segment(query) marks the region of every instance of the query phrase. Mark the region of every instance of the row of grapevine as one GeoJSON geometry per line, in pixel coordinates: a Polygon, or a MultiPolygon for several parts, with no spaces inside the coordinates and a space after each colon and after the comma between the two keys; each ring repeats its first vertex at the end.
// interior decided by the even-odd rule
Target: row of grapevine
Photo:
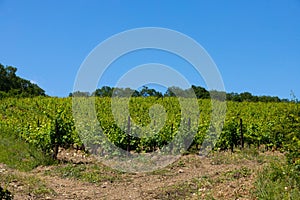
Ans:
{"type": "MultiPolygon", "coordinates": [[[[172,97],[164,98],[149,97],[145,98],[140,97],[132,98],[89,98],[81,97],[74,103],[71,98],[57,98],[37,97],[35,98],[10,98],[1,100],[0,115],[0,128],[10,127],[14,129],[17,136],[43,150],[47,154],[52,153],[55,158],[59,146],[67,148],[75,145],[80,146],[84,143],[88,148],[87,150],[103,154],[115,153],[115,146],[125,150],[143,152],[156,151],[168,146],[169,151],[180,151],[189,145],[188,139],[193,140],[192,146],[200,149],[204,140],[208,143],[215,144],[216,148],[225,150],[241,144],[241,133],[243,133],[245,145],[258,147],[263,146],[268,149],[282,149],[292,152],[291,162],[299,162],[295,155],[299,155],[300,139],[300,112],[298,103],[278,103],[228,102],[224,125],[221,118],[211,122],[211,114],[217,111],[211,109],[211,100],[198,100],[199,115],[195,112],[198,108],[186,106],[181,108],[182,102],[189,106],[189,100],[172,97]],[[213,132],[223,125],[223,128],[220,137],[213,132]],[[190,138],[192,132],[196,132],[193,138],[190,138]],[[95,108],[95,113],[88,111],[95,108]],[[197,114],[197,121],[193,120],[197,114]],[[173,145],[180,147],[173,149],[173,145]],[[76,121],[73,116],[77,116],[76,121]]],[[[223,109],[216,112],[225,112],[223,109]]]]}
{"type": "Polygon", "coordinates": [[[81,143],[80,139],[75,131],[74,121],[72,116],[71,103],[71,99],[47,98],[26,98],[22,99],[10,98],[1,100],[0,114],[2,119],[0,125],[1,129],[9,128],[11,130],[15,130],[16,136],[22,138],[29,143],[34,145],[42,150],[47,154],[52,154],[55,159],[56,157],[59,146],[67,148],[74,144],[80,145],[81,143]]]}

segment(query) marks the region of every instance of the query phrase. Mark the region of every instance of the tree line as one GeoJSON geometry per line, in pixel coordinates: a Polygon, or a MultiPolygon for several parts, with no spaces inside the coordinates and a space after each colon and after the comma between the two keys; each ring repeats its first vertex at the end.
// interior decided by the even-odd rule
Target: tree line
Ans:
{"type": "Polygon", "coordinates": [[[146,87],[148,86],[144,86],[139,90],[134,90],[130,88],[117,88],[108,86],[104,86],[95,90],[93,93],[77,91],[69,94],[69,98],[74,96],[79,97],[87,97],[91,96],[102,97],[111,97],[115,96],[120,97],[147,97],[151,96],[159,98],[164,97],[172,97],[177,96],[186,97],[190,96],[192,91],[198,99],[210,99],[213,95],[214,99],[218,98],[224,99],[226,96],[226,100],[230,101],[239,102],[288,102],[288,99],[281,99],[276,96],[258,96],[254,95],[249,92],[237,93],[227,93],[219,91],[213,90],[214,91],[209,91],[202,87],[193,85],[187,89],[183,89],[179,87],[174,86],[167,88],[166,92],[163,93],[152,88],[146,87]]]}
{"type": "Polygon", "coordinates": [[[21,78],[20,77],[16,75],[17,69],[17,68],[11,66],[7,66],[5,67],[4,65],[0,64],[0,98],[7,97],[25,97],[42,96],[46,96],[44,90],[40,88],[37,84],[32,83],[28,80],[21,78]]]}
{"type": "MultiPolygon", "coordinates": [[[[81,96],[86,97],[90,96],[105,97],[110,97],[114,96],[123,97],[149,97],[151,96],[160,98],[163,97],[171,97],[175,96],[188,97],[194,93],[198,99],[210,99],[212,95],[215,98],[224,99],[226,96],[226,100],[230,101],[239,102],[288,102],[288,99],[281,99],[276,96],[258,96],[254,95],[249,92],[237,93],[228,93],[217,91],[209,91],[202,87],[193,85],[187,89],[183,89],[179,87],[174,86],[167,88],[166,92],[163,93],[152,88],[145,86],[138,90],[134,90],[130,88],[118,88],[106,86],[96,89],[93,93],[78,91],[69,94],[69,97],[76,96],[81,96]]],[[[0,64],[0,98],[7,97],[27,97],[42,96],[46,96],[45,91],[36,84],[33,83],[16,75],[17,69],[16,67],[8,66],[5,67],[4,65],[0,64]]]]}

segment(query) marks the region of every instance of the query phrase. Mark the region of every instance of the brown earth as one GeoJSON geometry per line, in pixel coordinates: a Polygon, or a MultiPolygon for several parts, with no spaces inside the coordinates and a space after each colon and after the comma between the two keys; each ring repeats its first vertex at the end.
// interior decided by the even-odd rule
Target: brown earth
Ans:
{"type": "Polygon", "coordinates": [[[207,157],[201,157],[197,155],[187,155],[183,156],[176,162],[162,169],[153,172],[143,173],[123,173],[112,170],[104,166],[91,156],[87,156],[79,152],[62,150],[59,155],[59,159],[64,163],[57,165],[39,167],[30,172],[21,172],[9,168],[1,163],[0,170],[1,186],[6,188],[14,195],[14,199],[18,199],[22,200],[29,199],[241,199],[256,199],[253,195],[254,183],[257,174],[268,161],[272,157],[283,156],[279,153],[272,153],[240,152],[232,154],[228,152],[215,153],[207,157]],[[68,169],[67,167],[78,169],[87,176],[81,178],[72,173],[61,169],[68,169]],[[92,181],[94,177],[97,181],[92,181]]]}

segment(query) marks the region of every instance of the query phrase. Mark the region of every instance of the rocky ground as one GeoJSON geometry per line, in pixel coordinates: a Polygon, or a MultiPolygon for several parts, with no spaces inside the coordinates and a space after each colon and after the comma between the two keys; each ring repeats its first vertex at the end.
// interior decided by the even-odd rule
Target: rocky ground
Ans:
{"type": "Polygon", "coordinates": [[[201,157],[197,155],[187,155],[183,156],[176,162],[164,168],[152,172],[142,173],[129,173],[119,172],[101,164],[95,158],[76,151],[66,151],[62,150],[59,155],[60,164],[49,166],[41,166],[29,172],[22,172],[8,168],[5,164],[0,164],[0,182],[2,187],[7,189],[13,194],[13,198],[22,200],[27,199],[241,199],[255,199],[253,192],[255,188],[254,182],[257,174],[272,157],[283,156],[279,153],[260,153],[252,151],[245,151],[232,154],[229,152],[220,152],[212,154],[207,157],[201,157]]]}

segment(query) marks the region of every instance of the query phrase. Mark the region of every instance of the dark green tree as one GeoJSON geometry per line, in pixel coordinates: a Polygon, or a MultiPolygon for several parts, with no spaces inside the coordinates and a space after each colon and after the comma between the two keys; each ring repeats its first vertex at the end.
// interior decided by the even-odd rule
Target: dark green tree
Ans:
{"type": "Polygon", "coordinates": [[[42,96],[46,96],[44,90],[40,88],[37,84],[32,83],[28,80],[21,78],[20,77],[16,75],[17,69],[17,68],[11,66],[7,66],[5,67],[4,65],[0,64],[0,97],[12,97],[10,96],[19,97],[25,97],[42,96]]]}
{"type": "Polygon", "coordinates": [[[205,88],[198,86],[192,85],[192,89],[193,89],[197,98],[202,99],[208,99],[210,98],[210,94],[205,88]]]}

